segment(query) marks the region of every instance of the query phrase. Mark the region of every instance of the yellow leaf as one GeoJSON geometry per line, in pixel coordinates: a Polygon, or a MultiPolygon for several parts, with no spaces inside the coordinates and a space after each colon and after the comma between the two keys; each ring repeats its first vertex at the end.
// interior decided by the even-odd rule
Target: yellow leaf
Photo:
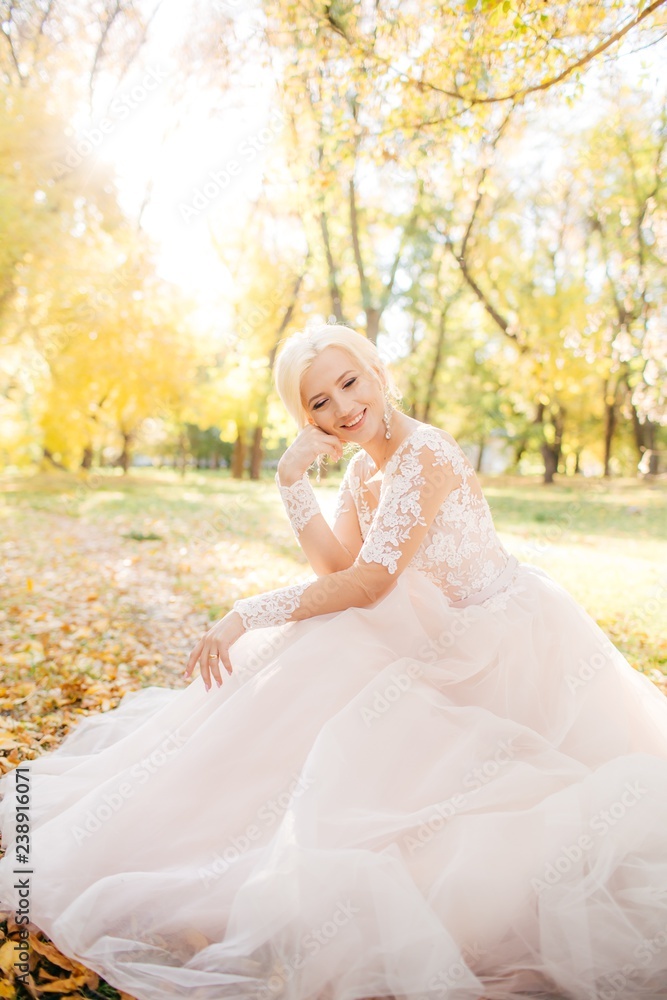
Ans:
{"type": "Polygon", "coordinates": [[[28,592],[32,592],[33,588],[33,582],[32,578],[28,577],[26,581],[26,588],[28,592]]]}
{"type": "Polygon", "coordinates": [[[15,969],[16,955],[15,942],[11,940],[7,940],[0,948],[0,968],[4,973],[13,977],[15,969]]]}
{"type": "Polygon", "coordinates": [[[33,951],[47,958],[49,962],[58,967],[66,970],[75,971],[83,968],[80,964],[71,960],[62,954],[52,943],[39,939],[35,937],[31,937],[30,945],[33,951]]]}

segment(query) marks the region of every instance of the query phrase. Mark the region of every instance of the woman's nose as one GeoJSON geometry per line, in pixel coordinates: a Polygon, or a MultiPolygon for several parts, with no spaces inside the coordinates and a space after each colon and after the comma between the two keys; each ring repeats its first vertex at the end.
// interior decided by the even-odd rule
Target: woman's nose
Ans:
{"type": "Polygon", "coordinates": [[[336,395],[332,397],[332,399],[334,412],[337,418],[344,416],[347,414],[349,407],[349,401],[346,401],[344,397],[340,395],[336,395]]]}

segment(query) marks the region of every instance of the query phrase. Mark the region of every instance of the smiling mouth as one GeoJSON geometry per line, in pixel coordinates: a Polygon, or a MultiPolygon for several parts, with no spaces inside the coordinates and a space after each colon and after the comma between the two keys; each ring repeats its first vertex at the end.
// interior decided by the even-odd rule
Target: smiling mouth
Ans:
{"type": "Polygon", "coordinates": [[[365,407],[358,416],[352,421],[350,423],[341,425],[344,429],[353,430],[363,421],[366,411],[365,407]]]}

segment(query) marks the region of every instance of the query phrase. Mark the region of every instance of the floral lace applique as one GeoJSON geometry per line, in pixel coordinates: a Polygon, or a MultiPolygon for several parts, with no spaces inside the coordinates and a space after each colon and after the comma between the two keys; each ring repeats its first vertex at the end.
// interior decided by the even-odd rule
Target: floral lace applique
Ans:
{"type": "Polygon", "coordinates": [[[276,471],[275,479],[295,536],[298,542],[300,533],[314,516],[322,512],[321,511],[306,471],[299,480],[288,486],[282,485],[279,480],[279,475],[276,471]]]}
{"type": "MultiPolygon", "coordinates": [[[[416,524],[424,524],[420,487],[426,482],[419,452],[427,445],[434,464],[447,467],[451,472],[453,487],[442,503],[409,566],[422,572],[453,602],[468,598],[492,584],[504,570],[510,557],[496,533],[490,509],[469,460],[454,439],[428,424],[422,424],[407,435],[390,458],[382,472],[379,500],[367,482],[372,475],[370,457],[363,450],[352,456],[342,482],[336,505],[336,518],[354,502],[363,540],[359,557],[366,562],[386,566],[391,574],[396,573],[402,544],[416,524]]],[[[313,576],[304,582],[236,601],[233,607],[241,616],[245,629],[285,624],[299,606],[302,594],[317,577],[313,576]]],[[[305,492],[305,483],[301,482],[298,490],[284,486],[297,501],[291,513],[298,532],[319,509],[316,500],[314,508],[305,492]]],[[[511,583],[479,604],[491,611],[504,606],[513,594],[521,592],[511,583]]]]}
{"type": "Polygon", "coordinates": [[[313,576],[305,581],[289,586],[247,597],[236,600],[233,605],[232,610],[238,612],[246,630],[283,624],[290,620],[292,613],[299,607],[301,595],[318,577],[313,576]]]}
{"type": "MultiPolygon", "coordinates": [[[[422,469],[417,452],[426,445],[433,454],[435,464],[449,466],[458,483],[445,499],[421,545],[409,565],[421,571],[453,601],[465,598],[489,585],[503,571],[509,556],[495,530],[489,506],[481,491],[474,469],[458,444],[431,425],[423,424],[407,436],[386,465],[382,482],[382,523],[371,517],[373,531],[364,542],[360,555],[366,562],[379,562],[394,573],[401,553],[401,541],[416,523],[422,523],[419,488],[423,483],[422,469]]],[[[356,485],[352,478],[351,489],[356,485]]]]}

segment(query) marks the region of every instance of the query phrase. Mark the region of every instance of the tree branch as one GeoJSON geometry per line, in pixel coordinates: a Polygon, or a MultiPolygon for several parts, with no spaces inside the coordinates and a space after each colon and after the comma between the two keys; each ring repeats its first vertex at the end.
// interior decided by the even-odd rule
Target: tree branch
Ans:
{"type": "Polygon", "coordinates": [[[665,4],[667,0],[655,0],[651,4],[602,42],[567,66],[559,73],[537,84],[500,95],[487,97],[473,95],[468,97],[458,89],[451,90],[411,76],[404,71],[395,69],[388,60],[372,53],[373,57],[406,82],[414,86],[419,90],[429,90],[465,103],[468,108],[480,104],[491,104],[522,100],[528,95],[549,89],[562,82],[578,70],[582,68],[619,41],[634,28],[665,4]]]}

